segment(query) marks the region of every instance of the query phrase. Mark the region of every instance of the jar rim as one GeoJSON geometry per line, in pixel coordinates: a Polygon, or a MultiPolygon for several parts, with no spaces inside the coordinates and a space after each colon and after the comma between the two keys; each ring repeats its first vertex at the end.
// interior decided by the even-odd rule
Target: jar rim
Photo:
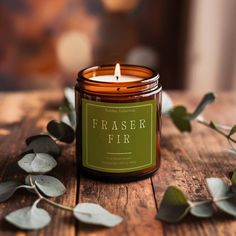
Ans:
{"type": "Polygon", "coordinates": [[[111,82],[97,81],[90,79],[93,77],[93,73],[96,73],[96,75],[112,75],[115,70],[115,64],[108,64],[106,65],[95,66],[89,67],[84,69],[79,72],[77,80],[79,88],[81,88],[90,92],[94,92],[95,89],[98,94],[98,91],[108,94],[114,93],[117,94],[131,93],[138,90],[141,91],[149,90],[148,91],[157,89],[159,87],[159,80],[160,76],[159,73],[150,68],[145,66],[126,64],[120,64],[122,75],[130,75],[135,76],[140,78],[140,80],[134,81],[122,82],[116,81],[118,82],[111,82]]]}

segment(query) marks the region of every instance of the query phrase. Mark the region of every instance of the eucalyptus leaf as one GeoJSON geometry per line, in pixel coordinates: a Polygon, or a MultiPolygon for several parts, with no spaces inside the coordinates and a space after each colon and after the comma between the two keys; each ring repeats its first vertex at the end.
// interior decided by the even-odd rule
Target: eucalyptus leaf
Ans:
{"type": "Polygon", "coordinates": [[[167,93],[163,91],[162,94],[162,114],[169,114],[170,111],[173,107],[173,103],[170,97],[167,93]]]}
{"type": "Polygon", "coordinates": [[[61,121],[65,123],[70,126],[75,130],[74,127],[73,127],[71,122],[67,114],[62,114],[61,117],[61,121]]]}
{"type": "Polygon", "coordinates": [[[33,207],[28,207],[22,208],[12,212],[5,217],[6,220],[10,223],[21,229],[31,230],[35,230],[40,229],[46,226],[50,223],[51,219],[49,213],[45,210],[37,207],[37,205],[40,199],[36,200],[32,206],[33,207]]]}
{"type": "Polygon", "coordinates": [[[215,94],[213,93],[207,93],[207,95],[206,93],[200,102],[195,110],[191,115],[190,113],[190,119],[194,119],[198,117],[206,107],[208,105],[212,103],[213,101],[214,103],[215,98],[215,94]]]}
{"type": "Polygon", "coordinates": [[[28,147],[28,150],[30,150],[36,153],[45,153],[49,154],[54,157],[59,157],[61,152],[59,147],[52,138],[48,135],[34,135],[36,136],[32,136],[26,139],[26,143],[28,147]]]}
{"type": "Polygon", "coordinates": [[[71,105],[74,109],[75,107],[75,92],[73,88],[67,87],[64,89],[64,93],[65,97],[71,105]]]}
{"type": "Polygon", "coordinates": [[[213,216],[214,212],[213,206],[211,201],[203,201],[201,202],[194,202],[192,207],[191,205],[190,213],[195,216],[198,217],[207,218],[213,216]]]}
{"type": "Polygon", "coordinates": [[[213,198],[218,198],[226,196],[229,192],[230,191],[230,187],[220,178],[207,178],[206,180],[208,189],[213,198]]]}
{"type": "Polygon", "coordinates": [[[235,132],[236,134],[236,125],[234,125],[231,129],[228,135],[229,137],[233,135],[235,132]]]}
{"type": "Polygon", "coordinates": [[[18,165],[24,170],[28,173],[39,173],[41,174],[46,173],[52,170],[57,164],[57,163],[54,158],[50,155],[46,153],[28,153],[30,154],[26,154],[23,158],[18,161],[18,165]]]}
{"type": "Polygon", "coordinates": [[[160,205],[158,215],[157,214],[157,219],[171,223],[174,223],[179,221],[185,217],[188,213],[190,209],[190,206],[187,199],[181,190],[173,186],[169,186],[165,192],[165,193],[160,205]]]}
{"type": "Polygon", "coordinates": [[[2,202],[10,198],[15,192],[21,184],[19,182],[13,181],[8,181],[0,183],[0,202],[2,202]]]}
{"type": "Polygon", "coordinates": [[[218,207],[219,208],[226,213],[227,213],[236,217],[236,197],[235,193],[233,196],[230,192],[230,188],[222,179],[218,178],[208,178],[207,181],[207,185],[210,192],[213,197],[213,199],[215,203],[218,207]]]}
{"type": "Polygon", "coordinates": [[[178,129],[182,132],[186,131],[190,132],[191,130],[191,126],[189,118],[189,116],[185,107],[183,106],[175,106],[169,113],[169,114],[173,122],[178,129]]]}
{"type": "Polygon", "coordinates": [[[68,117],[70,121],[70,125],[75,131],[76,125],[76,114],[75,110],[71,110],[71,111],[67,113],[68,117]]]}
{"type": "Polygon", "coordinates": [[[47,129],[50,134],[59,140],[66,143],[72,143],[74,140],[75,135],[74,131],[70,126],[63,122],[61,122],[59,123],[54,120],[53,120],[49,122],[47,126],[47,129]]]}
{"type": "Polygon", "coordinates": [[[231,215],[235,217],[236,217],[236,195],[234,194],[235,195],[227,196],[229,197],[223,200],[217,201],[215,201],[215,203],[220,209],[226,213],[231,215]]]}
{"type": "Polygon", "coordinates": [[[236,193],[236,171],[234,171],[231,178],[232,185],[231,186],[231,191],[234,193],[236,193]]]}
{"type": "Polygon", "coordinates": [[[231,178],[231,182],[234,184],[236,184],[236,171],[234,171],[231,178]]]}
{"type": "Polygon", "coordinates": [[[76,123],[76,113],[74,107],[69,103],[67,99],[66,100],[65,98],[64,103],[61,107],[60,105],[59,111],[61,115],[61,121],[63,121],[67,124],[70,125],[75,131],[76,123]],[[66,116],[66,121],[65,119],[66,116]]]}
{"type": "Polygon", "coordinates": [[[226,147],[228,148],[224,148],[224,151],[228,152],[232,154],[236,155],[236,149],[232,147],[226,147]]]}
{"type": "MultiPolygon", "coordinates": [[[[51,176],[43,175],[35,175],[31,176],[33,182],[40,191],[45,195],[49,197],[57,197],[63,195],[66,191],[66,189],[62,182],[56,178],[51,176]]],[[[30,178],[28,175],[25,180],[26,184],[30,185],[30,178]]]]}
{"type": "Polygon", "coordinates": [[[220,129],[227,131],[230,131],[231,130],[231,126],[219,124],[217,123],[215,123],[215,126],[220,129]]]}
{"type": "Polygon", "coordinates": [[[97,204],[91,203],[78,203],[74,209],[74,216],[80,221],[84,223],[99,225],[102,225],[108,227],[113,227],[121,223],[123,219],[119,216],[111,213],[105,209],[101,206],[97,204]]]}

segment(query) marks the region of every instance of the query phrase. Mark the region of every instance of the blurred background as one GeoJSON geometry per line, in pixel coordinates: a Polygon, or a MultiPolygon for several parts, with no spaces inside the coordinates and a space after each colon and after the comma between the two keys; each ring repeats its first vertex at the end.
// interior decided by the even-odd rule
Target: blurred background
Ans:
{"type": "Polygon", "coordinates": [[[102,64],[121,63],[137,64],[149,66],[159,71],[161,75],[161,81],[165,89],[184,89],[200,91],[231,90],[236,89],[236,0],[180,0],[176,1],[164,0],[42,0],[38,1],[32,0],[0,0],[0,91],[60,88],[67,85],[74,85],[77,72],[85,67],[102,64]]]}

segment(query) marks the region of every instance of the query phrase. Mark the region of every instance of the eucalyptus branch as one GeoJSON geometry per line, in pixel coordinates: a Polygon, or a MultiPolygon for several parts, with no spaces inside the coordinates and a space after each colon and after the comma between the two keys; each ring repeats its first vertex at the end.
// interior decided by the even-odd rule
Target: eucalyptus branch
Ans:
{"type": "Polygon", "coordinates": [[[232,138],[232,137],[225,133],[221,130],[215,126],[213,126],[209,123],[204,121],[198,120],[196,120],[196,122],[210,128],[223,136],[228,140],[233,142],[236,143],[236,140],[232,138]]]}
{"type": "Polygon", "coordinates": [[[173,103],[170,97],[169,97],[166,93],[164,97],[165,99],[162,104],[164,108],[162,112],[170,117],[172,121],[179,131],[184,132],[191,132],[192,127],[190,122],[194,121],[207,127],[213,130],[222,136],[225,137],[230,144],[232,151],[233,154],[236,154],[236,150],[230,142],[235,143],[236,145],[236,139],[231,136],[236,133],[236,124],[231,127],[225,125],[215,124],[215,123],[211,121],[210,122],[203,120],[205,119],[200,118],[201,114],[207,106],[215,101],[215,97],[217,97],[212,93],[208,93],[203,97],[193,112],[189,112],[186,107],[181,105],[177,106],[173,106],[173,103]]]}
{"type": "Polygon", "coordinates": [[[17,189],[23,188],[26,189],[33,189],[33,187],[31,186],[25,185],[21,185],[16,188],[17,189]]]}
{"type": "Polygon", "coordinates": [[[68,144],[73,142],[75,138],[75,125],[76,117],[73,104],[74,98],[74,90],[70,89],[65,89],[65,100],[67,101],[64,105],[61,110],[64,114],[59,122],[54,120],[50,121],[47,125],[47,133],[31,136],[26,139],[27,151],[18,156],[22,158],[17,162],[19,167],[29,174],[25,179],[25,185],[21,185],[19,181],[12,180],[0,183],[0,202],[6,201],[14,194],[16,190],[21,188],[30,189],[37,194],[38,198],[31,207],[29,206],[14,211],[5,216],[6,220],[13,225],[21,229],[34,230],[40,229],[48,225],[51,220],[50,214],[44,209],[37,207],[38,202],[42,200],[51,205],[58,208],[72,212],[74,217],[79,221],[90,224],[101,225],[108,227],[113,227],[121,223],[123,219],[119,216],[111,213],[98,204],[92,203],[79,203],[74,207],[70,207],[54,202],[46,197],[58,197],[62,195],[66,192],[66,188],[60,180],[52,176],[44,175],[57,166],[57,160],[61,153],[61,147],[58,145],[62,142],[68,144]]]}
{"type": "Polygon", "coordinates": [[[202,205],[208,203],[212,203],[213,201],[213,199],[207,199],[209,200],[204,200],[196,202],[188,201],[187,201],[190,206],[190,207],[194,207],[202,205]]]}
{"type": "Polygon", "coordinates": [[[189,213],[196,217],[206,218],[214,216],[214,212],[217,208],[222,211],[232,216],[236,217],[235,201],[236,197],[236,181],[235,177],[236,173],[235,171],[231,179],[232,184],[230,186],[226,183],[220,178],[207,178],[206,180],[208,189],[212,199],[201,200],[203,201],[194,202],[190,201],[180,189],[174,186],[169,186],[166,190],[162,200],[160,204],[157,219],[171,223],[175,223],[181,220],[189,213]]]}
{"type": "Polygon", "coordinates": [[[51,205],[55,206],[64,210],[70,211],[73,212],[73,208],[71,207],[65,206],[63,205],[50,200],[42,195],[39,191],[36,186],[33,182],[32,177],[33,176],[29,175],[30,184],[33,190],[35,191],[39,198],[43,200],[51,205]]]}
{"type": "Polygon", "coordinates": [[[230,195],[220,197],[216,197],[212,199],[214,200],[212,201],[217,202],[230,199],[231,198],[236,196],[236,194],[228,194],[230,195]]]}
{"type": "Polygon", "coordinates": [[[231,148],[236,152],[236,149],[229,139],[228,138],[228,142],[231,148]]]}
{"type": "Polygon", "coordinates": [[[51,205],[55,206],[64,210],[70,211],[73,212],[73,208],[71,207],[65,206],[63,205],[50,200],[44,197],[42,199],[51,205]]]}
{"type": "Polygon", "coordinates": [[[219,202],[220,201],[227,200],[233,197],[236,197],[236,194],[228,194],[227,196],[219,197],[214,197],[211,199],[204,200],[196,202],[188,201],[187,201],[190,206],[190,207],[194,207],[202,205],[209,203],[219,202]]]}

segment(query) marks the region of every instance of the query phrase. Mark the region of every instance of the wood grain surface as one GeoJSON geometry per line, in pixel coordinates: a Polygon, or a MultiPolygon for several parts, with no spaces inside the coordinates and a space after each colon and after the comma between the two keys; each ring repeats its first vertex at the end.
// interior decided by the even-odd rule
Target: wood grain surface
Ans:
{"type": "MultiPolygon", "coordinates": [[[[107,236],[126,235],[137,236],[154,235],[199,236],[203,235],[210,236],[236,235],[236,220],[219,212],[214,218],[206,220],[198,219],[189,216],[183,222],[174,225],[159,222],[155,219],[161,199],[165,190],[168,185],[175,185],[179,187],[193,200],[209,197],[205,182],[205,177],[223,177],[227,181],[228,174],[236,168],[236,157],[223,151],[227,144],[225,140],[213,131],[194,123],[192,133],[180,134],[167,117],[163,117],[162,133],[162,162],[160,170],[150,178],[137,182],[117,184],[105,183],[89,179],[83,176],[77,171],[74,145],[65,145],[57,167],[53,170],[52,175],[60,179],[67,186],[67,193],[55,199],[56,202],[70,206],[74,206],[79,202],[92,202],[100,204],[112,212],[121,215],[124,219],[123,223],[113,228],[98,227],[79,223],[73,219],[71,213],[51,207],[44,203],[39,204],[48,210],[52,217],[52,222],[45,229],[37,231],[22,231],[15,228],[4,220],[4,216],[15,209],[31,205],[36,198],[33,194],[21,190],[17,191],[11,199],[0,204],[0,236],[18,235],[63,236],[86,235],[107,236]]],[[[11,179],[24,179],[25,174],[16,166],[17,157],[25,148],[25,137],[45,131],[46,124],[49,120],[58,118],[57,110],[62,100],[62,92],[57,91],[10,93],[0,93],[0,182],[11,179]]],[[[236,98],[234,93],[219,93],[217,102],[207,109],[204,115],[206,119],[213,120],[220,123],[232,125],[236,122],[236,98]]],[[[176,104],[184,104],[193,109],[203,94],[196,94],[175,91],[170,93],[176,104]]]]}

